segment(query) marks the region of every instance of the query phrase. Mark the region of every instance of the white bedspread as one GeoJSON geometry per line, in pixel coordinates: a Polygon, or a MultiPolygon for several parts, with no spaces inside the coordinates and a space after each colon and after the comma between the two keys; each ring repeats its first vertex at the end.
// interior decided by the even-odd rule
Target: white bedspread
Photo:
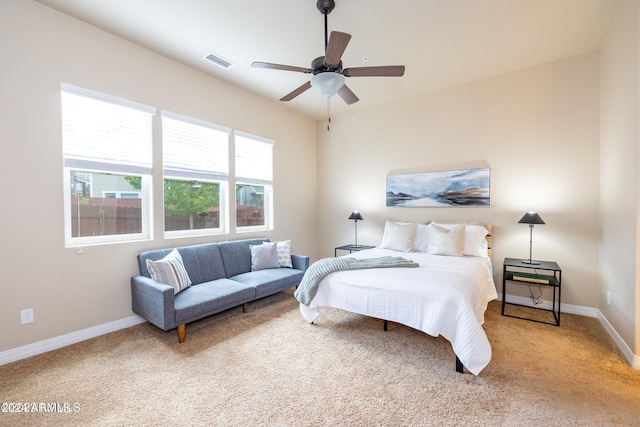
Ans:
{"type": "Polygon", "coordinates": [[[408,269],[397,268],[343,271],[331,273],[321,281],[316,295],[308,307],[300,303],[301,313],[307,322],[312,323],[318,315],[320,306],[329,306],[369,316],[396,322],[415,328],[435,337],[441,335],[451,342],[454,352],[466,368],[477,376],[491,360],[491,348],[482,326],[488,302],[498,298],[489,261],[477,258],[438,256],[421,253],[401,253],[384,249],[375,248],[346,255],[356,258],[365,258],[387,256],[401,256],[419,263],[421,267],[408,269]]]}

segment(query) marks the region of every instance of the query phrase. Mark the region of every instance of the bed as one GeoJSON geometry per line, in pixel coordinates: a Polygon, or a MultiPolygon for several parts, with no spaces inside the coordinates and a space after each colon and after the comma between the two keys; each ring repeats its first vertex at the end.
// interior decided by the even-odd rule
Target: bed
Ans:
{"type": "MultiPolygon", "coordinates": [[[[378,247],[357,252],[343,256],[363,260],[379,259],[385,257],[399,257],[417,264],[417,268],[367,268],[331,272],[318,279],[311,299],[300,303],[301,314],[307,322],[313,323],[320,313],[320,307],[327,306],[381,319],[400,323],[436,337],[441,335],[451,342],[456,358],[456,370],[463,373],[463,367],[477,376],[491,360],[491,347],[483,328],[484,315],[488,302],[497,298],[491,265],[489,244],[490,226],[483,225],[430,223],[426,224],[400,223],[387,221],[382,242],[378,247]]],[[[309,283],[304,279],[294,295],[301,301],[300,294],[309,283]]]]}

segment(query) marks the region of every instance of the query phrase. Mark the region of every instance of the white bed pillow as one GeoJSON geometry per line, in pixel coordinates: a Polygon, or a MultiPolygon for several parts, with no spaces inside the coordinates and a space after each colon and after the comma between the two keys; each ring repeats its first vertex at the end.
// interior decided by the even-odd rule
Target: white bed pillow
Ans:
{"type": "Polygon", "coordinates": [[[465,240],[464,255],[469,256],[474,256],[478,257],[489,258],[488,251],[488,243],[486,237],[488,235],[488,231],[484,226],[476,225],[466,224],[465,229],[465,240]]]}
{"type": "Polygon", "coordinates": [[[460,257],[464,255],[464,246],[465,228],[464,224],[452,225],[445,227],[432,223],[430,225],[430,239],[427,253],[433,255],[455,256],[460,257]]]}
{"type": "Polygon", "coordinates": [[[388,249],[403,252],[411,252],[413,249],[413,244],[416,228],[416,223],[400,223],[387,220],[386,223],[382,241],[379,247],[384,249],[388,249]]]}
{"type": "Polygon", "coordinates": [[[265,242],[260,245],[250,245],[252,266],[251,264],[251,271],[255,271],[260,270],[274,268],[279,268],[280,264],[278,260],[277,246],[277,242],[265,242]]]}
{"type": "Polygon", "coordinates": [[[450,228],[454,226],[461,225],[465,225],[464,242],[464,256],[472,256],[488,258],[488,244],[486,237],[488,234],[488,230],[483,226],[474,224],[454,223],[434,223],[443,228],[450,228]]]}
{"type": "Polygon", "coordinates": [[[428,249],[430,238],[430,228],[428,224],[417,224],[413,244],[413,252],[426,252],[428,249]]]}

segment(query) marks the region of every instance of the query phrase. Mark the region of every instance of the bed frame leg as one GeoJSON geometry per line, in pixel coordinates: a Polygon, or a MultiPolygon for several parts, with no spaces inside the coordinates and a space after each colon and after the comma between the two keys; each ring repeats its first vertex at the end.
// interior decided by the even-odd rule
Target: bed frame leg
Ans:
{"type": "Polygon", "coordinates": [[[462,363],[456,354],[456,372],[460,373],[464,373],[464,367],[462,363]]]}
{"type": "Polygon", "coordinates": [[[387,320],[384,320],[383,328],[385,332],[386,331],[388,330],[388,324],[387,320]]]}

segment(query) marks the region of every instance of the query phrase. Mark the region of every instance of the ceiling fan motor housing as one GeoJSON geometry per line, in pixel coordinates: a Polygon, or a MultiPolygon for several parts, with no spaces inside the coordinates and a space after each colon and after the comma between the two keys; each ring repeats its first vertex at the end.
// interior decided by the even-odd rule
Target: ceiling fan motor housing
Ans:
{"type": "Polygon", "coordinates": [[[329,71],[334,72],[342,73],[342,60],[337,65],[333,66],[328,66],[324,61],[325,57],[321,56],[313,60],[311,67],[311,72],[315,75],[320,73],[329,71]]]}
{"type": "Polygon", "coordinates": [[[325,15],[329,14],[335,7],[335,1],[333,0],[318,0],[317,3],[317,7],[320,12],[325,15]]]}

